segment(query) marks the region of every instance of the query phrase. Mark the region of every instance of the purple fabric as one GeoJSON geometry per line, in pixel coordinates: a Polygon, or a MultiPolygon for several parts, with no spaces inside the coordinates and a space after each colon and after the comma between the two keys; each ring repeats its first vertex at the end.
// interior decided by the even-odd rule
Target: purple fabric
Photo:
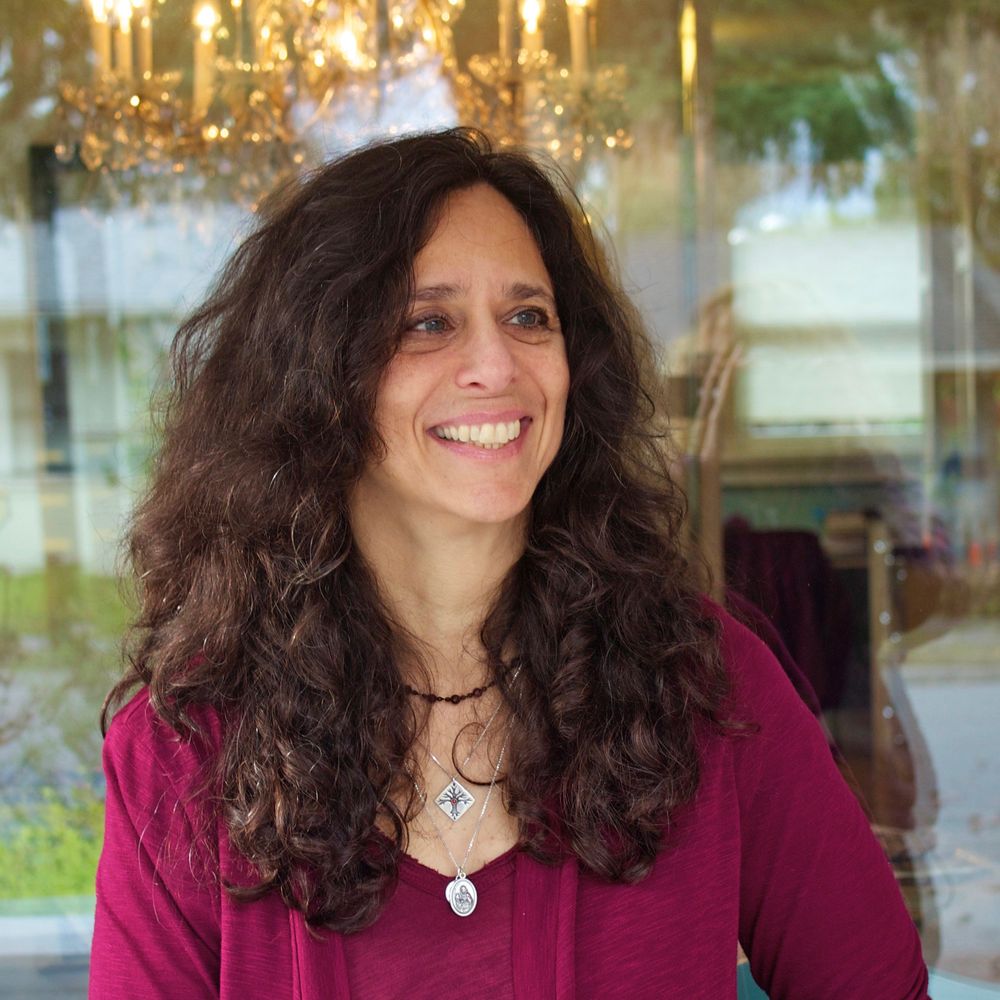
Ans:
{"type": "Polygon", "coordinates": [[[459,920],[444,903],[445,877],[406,856],[400,864],[400,880],[393,899],[369,932],[345,937],[343,941],[351,997],[385,997],[385,955],[403,958],[393,962],[393,995],[411,1000],[441,1000],[442,996],[465,996],[468,985],[464,973],[469,956],[473,956],[475,971],[474,991],[493,1000],[510,1000],[514,997],[510,926],[514,910],[515,852],[510,850],[483,867],[474,877],[479,901],[472,916],[459,920]],[[420,914],[420,935],[414,935],[414,914],[420,914]]]}
{"type": "Polygon", "coordinates": [[[850,597],[814,533],[800,530],[755,530],[741,518],[731,518],[726,524],[724,537],[726,577],[731,589],[742,594],[763,612],[779,633],[793,660],[805,675],[824,710],[838,707],[843,694],[853,633],[853,614],[850,597]]]}
{"type": "Polygon", "coordinates": [[[818,697],[810,682],[793,658],[781,636],[772,622],[754,603],[738,591],[727,589],[725,596],[726,607],[734,617],[762,640],[769,648],[788,677],[794,688],[813,715],[819,718],[822,712],[818,697]]]}
{"type": "MultiPolygon", "coordinates": [[[[775,1000],[920,1000],[927,997],[927,976],[917,936],[889,868],[857,804],[837,773],[821,730],[763,643],[721,611],[724,656],[735,682],[731,715],[755,721],[755,730],[708,737],[702,743],[702,779],[696,799],[676,814],[649,877],[634,885],[607,884],[570,861],[548,868],[515,851],[510,916],[473,913],[467,920],[460,957],[466,972],[462,987],[439,992],[470,997],[497,997],[497,935],[509,928],[509,986],[517,999],[731,997],[736,993],[736,944],[742,941],[755,977],[775,1000]]],[[[195,776],[221,737],[218,720],[206,712],[207,743],[182,742],[155,716],[142,692],[115,718],[104,747],[108,783],[105,845],[99,868],[90,996],[98,1000],[220,997],[229,1000],[363,997],[367,1000],[409,996],[407,983],[436,979],[444,903],[443,894],[396,892],[377,924],[346,941],[340,934],[310,935],[301,918],[272,896],[251,904],[236,903],[220,888],[219,877],[244,882],[250,875],[248,863],[234,856],[217,822],[217,862],[192,847],[207,811],[203,797],[191,794],[195,776]],[[412,929],[404,948],[398,928],[412,929]]]]}
{"type": "MultiPolygon", "coordinates": [[[[738,592],[726,590],[726,606],[738,621],[745,625],[767,645],[802,700],[822,725],[822,712],[819,701],[808,680],[795,662],[775,627],[759,608],[738,592]]],[[[873,816],[861,787],[848,762],[824,725],[824,729],[830,749],[839,771],[871,823],[873,816]]]]}

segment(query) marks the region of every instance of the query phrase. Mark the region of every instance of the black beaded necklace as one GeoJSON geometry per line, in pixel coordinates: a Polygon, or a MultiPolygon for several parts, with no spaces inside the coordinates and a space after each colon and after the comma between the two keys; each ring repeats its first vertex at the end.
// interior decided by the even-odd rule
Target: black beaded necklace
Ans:
{"type": "Polygon", "coordinates": [[[485,685],[477,687],[467,693],[444,696],[437,695],[433,692],[421,692],[404,683],[404,688],[408,694],[422,699],[432,704],[445,702],[456,705],[466,700],[477,698],[481,696],[496,684],[496,679],[485,685]]]}

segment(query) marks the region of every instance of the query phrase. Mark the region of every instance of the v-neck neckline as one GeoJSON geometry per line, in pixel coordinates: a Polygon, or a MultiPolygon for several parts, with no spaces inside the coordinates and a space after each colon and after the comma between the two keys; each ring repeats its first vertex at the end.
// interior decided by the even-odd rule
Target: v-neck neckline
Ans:
{"type": "MultiPolygon", "coordinates": [[[[471,874],[484,889],[514,871],[514,904],[511,927],[514,993],[516,1000],[546,996],[558,1000],[572,1000],[575,994],[575,934],[578,864],[572,855],[557,865],[542,865],[525,852],[513,847],[471,874]]],[[[310,934],[300,911],[288,909],[293,941],[294,985],[296,1000],[318,1000],[322,997],[351,1000],[343,937],[337,932],[318,939],[310,934]]],[[[449,877],[429,868],[405,854],[399,854],[399,873],[411,885],[415,879],[443,900],[443,888],[449,877]]]]}
{"type": "MultiPolygon", "coordinates": [[[[442,873],[424,864],[404,851],[399,854],[399,877],[408,884],[438,897],[443,896],[446,885],[454,879],[456,875],[442,873]]],[[[512,874],[519,845],[515,844],[489,861],[478,869],[467,873],[467,877],[473,881],[477,888],[488,888],[512,874]]]]}

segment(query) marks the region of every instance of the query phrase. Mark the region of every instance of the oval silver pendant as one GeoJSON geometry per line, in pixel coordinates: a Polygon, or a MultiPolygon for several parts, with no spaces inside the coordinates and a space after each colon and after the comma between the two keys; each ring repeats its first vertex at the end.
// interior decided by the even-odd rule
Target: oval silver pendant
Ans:
{"type": "Polygon", "coordinates": [[[463,917],[470,915],[476,907],[478,900],[477,894],[474,884],[467,877],[456,877],[453,881],[449,882],[446,888],[446,898],[451,908],[456,915],[463,917]]]}

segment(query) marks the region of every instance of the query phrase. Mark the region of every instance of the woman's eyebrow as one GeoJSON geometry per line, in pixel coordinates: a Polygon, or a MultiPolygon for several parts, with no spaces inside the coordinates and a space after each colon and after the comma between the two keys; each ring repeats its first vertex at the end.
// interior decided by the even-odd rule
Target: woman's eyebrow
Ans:
{"type": "Polygon", "coordinates": [[[553,296],[545,287],[521,282],[516,282],[507,286],[502,290],[506,298],[517,299],[540,298],[551,304],[554,309],[556,304],[553,296]]]}
{"type": "MultiPolygon", "coordinates": [[[[421,287],[415,291],[412,297],[412,302],[423,302],[453,299],[468,291],[464,286],[446,283],[421,287]]],[[[522,299],[539,298],[549,303],[554,308],[556,303],[552,294],[543,286],[522,282],[515,282],[502,288],[503,297],[509,299],[522,299]]]]}
{"type": "Polygon", "coordinates": [[[466,291],[461,286],[453,284],[439,284],[437,285],[425,286],[415,291],[412,298],[413,302],[432,301],[454,298],[466,291]]]}

